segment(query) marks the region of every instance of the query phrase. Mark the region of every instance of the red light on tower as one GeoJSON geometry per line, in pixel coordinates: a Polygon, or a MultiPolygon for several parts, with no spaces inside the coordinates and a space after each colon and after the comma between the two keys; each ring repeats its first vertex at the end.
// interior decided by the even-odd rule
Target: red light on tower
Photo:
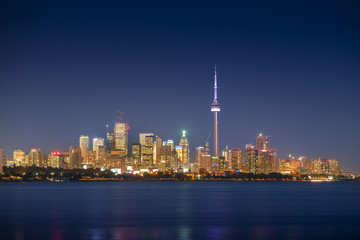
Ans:
{"type": "Polygon", "coordinates": [[[130,129],[129,125],[128,127],[127,125],[127,131],[131,130],[130,129]]]}

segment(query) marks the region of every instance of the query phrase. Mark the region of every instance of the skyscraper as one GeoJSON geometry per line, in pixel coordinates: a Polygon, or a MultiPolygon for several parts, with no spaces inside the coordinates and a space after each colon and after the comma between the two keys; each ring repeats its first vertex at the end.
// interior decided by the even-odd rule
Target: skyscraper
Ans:
{"type": "Polygon", "coordinates": [[[217,100],[217,80],[216,69],[216,65],[215,67],[214,86],[214,98],[213,102],[211,106],[211,112],[214,112],[214,156],[218,156],[218,118],[217,113],[220,112],[220,106],[217,100]]]}
{"type": "Polygon", "coordinates": [[[138,143],[133,143],[132,146],[132,165],[137,165],[141,163],[141,145],[138,143]]]}
{"type": "Polygon", "coordinates": [[[123,155],[127,155],[128,153],[128,127],[126,123],[121,122],[117,122],[115,125],[114,130],[114,148],[117,150],[123,151],[123,155]]]}
{"type": "Polygon", "coordinates": [[[263,147],[263,141],[265,140],[263,136],[262,137],[262,133],[261,132],[257,138],[256,137],[257,146],[256,146],[258,150],[259,150],[261,151],[263,147]]]}
{"type": "Polygon", "coordinates": [[[114,136],[111,132],[110,134],[108,130],[108,125],[106,126],[107,128],[106,145],[106,153],[110,154],[114,147],[114,136]]]}
{"type": "Polygon", "coordinates": [[[73,169],[77,169],[81,168],[81,151],[78,147],[74,146],[71,146],[69,150],[70,168],[73,169]]]}
{"type": "Polygon", "coordinates": [[[81,152],[81,154],[82,162],[87,163],[88,161],[87,156],[90,149],[90,143],[89,136],[83,135],[81,135],[79,139],[79,145],[81,152]]]}
{"type": "Polygon", "coordinates": [[[154,138],[154,134],[150,133],[140,133],[141,154],[141,164],[146,166],[149,167],[153,164],[153,150],[154,138]]]}
{"type": "Polygon", "coordinates": [[[102,138],[93,138],[93,151],[96,152],[97,152],[100,146],[104,146],[104,139],[102,138]]]}
{"type": "Polygon", "coordinates": [[[186,137],[186,132],[184,129],[182,132],[183,134],[180,140],[179,145],[180,146],[182,147],[182,151],[183,155],[181,157],[179,156],[181,159],[183,164],[187,164],[189,161],[189,142],[187,138],[186,137]]]}

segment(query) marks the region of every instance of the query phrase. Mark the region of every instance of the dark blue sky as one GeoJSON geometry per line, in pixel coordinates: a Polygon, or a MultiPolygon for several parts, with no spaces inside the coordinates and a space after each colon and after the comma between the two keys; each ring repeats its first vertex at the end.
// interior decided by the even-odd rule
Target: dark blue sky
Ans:
{"type": "Polygon", "coordinates": [[[312,157],[335,157],[345,169],[359,172],[360,164],[358,141],[360,133],[360,82],[360,5],[358,1],[252,1],[234,6],[210,5],[199,5],[192,8],[158,8],[154,5],[137,8],[104,1],[92,2],[53,1],[35,2],[10,2],[0,5],[0,145],[9,157],[14,149],[21,149],[28,152],[31,147],[40,147],[45,153],[56,150],[67,151],[69,145],[78,145],[78,137],[82,134],[87,134],[91,137],[105,137],[105,125],[115,123],[117,108],[125,113],[125,120],[130,126],[130,144],[138,140],[138,132],[148,132],[148,123],[152,124],[152,131],[164,139],[174,139],[177,144],[183,128],[187,130],[192,152],[196,146],[203,145],[213,125],[211,110],[214,63],[218,69],[219,100],[223,110],[219,115],[219,128],[220,146],[241,147],[248,143],[255,143],[255,138],[260,131],[272,137],[271,145],[278,150],[280,158],[290,153],[312,157]]]}

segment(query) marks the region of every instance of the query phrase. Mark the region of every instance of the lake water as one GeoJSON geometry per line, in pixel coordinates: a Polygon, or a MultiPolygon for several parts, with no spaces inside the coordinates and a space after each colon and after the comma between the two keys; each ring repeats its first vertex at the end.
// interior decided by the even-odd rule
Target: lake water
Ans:
{"type": "Polygon", "coordinates": [[[65,239],[180,239],[322,239],[360,239],[360,183],[350,182],[316,183],[294,182],[125,182],[103,183],[0,183],[0,239],[52,239],[56,240],[65,239]]]}

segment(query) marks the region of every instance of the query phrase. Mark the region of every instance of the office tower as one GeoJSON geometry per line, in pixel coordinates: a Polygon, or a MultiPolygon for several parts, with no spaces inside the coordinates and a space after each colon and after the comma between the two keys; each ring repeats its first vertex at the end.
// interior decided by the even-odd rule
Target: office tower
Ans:
{"type": "MultiPolygon", "coordinates": [[[[172,161],[173,163],[174,161],[174,155],[171,146],[162,146],[160,150],[160,156],[159,171],[164,171],[172,169],[172,161]]],[[[173,166],[175,168],[173,168],[174,170],[178,168],[177,163],[176,166],[173,166]]]]}
{"type": "Polygon", "coordinates": [[[93,138],[93,152],[97,152],[99,147],[102,146],[104,146],[104,139],[102,138],[93,138]]]}
{"type": "Polygon", "coordinates": [[[3,148],[0,148],[0,173],[3,173],[3,169],[4,163],[3,164],[4,160],[4,157],[3,148]]]}
{"type": "Polygon", "coordinates": [[[218,117],[217,115],[219,111],[220,113],[220,106],[217,100],[217,80],[216,69],[216,65],[215,67],[214,86],[214,98],[213,102],[211,106],[211,112],[214,112],[214,156],[218,156],[218,117]]]}
{"type": "Polygon", "coordinates": [[[79,148],[75,146],[71,146],[69,149],[69,161],[70,169],[80,169],[81,167],[81,152],[80,148],[79,148]]]}
{"type": "Polygon", "coordinates": [[[262,150],[263,151],[259,151],[259,154],[257,164],[257,168],[256,173],[259,174],[267,174],[275,172],[275,163],[276,153],[272,151],[268,151],[262,150]]]}
{"type": "Polygon", "coordinates": [[[231,170],[237,170],[241,169],[242,171],[242,150],[238,148],[234,148],[236,149],[231,149],[229,156],[229,166],[231,170]]]}
{"type": "Polygon", "coordinates": [[[311,173],[314,174],[328,174],[337,175],[341,174],[341,171],[338,165],[338,161],[334,159],[314,159],[312,160],[311,161],[311,173]]]}
{"type": "Polygon", "coordinates": [[[140,133],[139,136],[139,144],[140,142],[141,146],[145,146],[146,138],[146,136],[154,136],[154,133],[140,133]]]}
{"type": "Polygon", "coordinates": [[[250,173],[257,173],[257,164],[259,152],[253,145],[249,144],[246,145],[246,146],[244,162],[243,168],[243,172],[250,173]]]}
{"type": "Polygon", "coordinates": [[[171,146],[171,147],[174,151],[175,146],[173,140],[167,140],[166,144],[167,146],[171,146]]]}
{"type": "Polygon", "coordinates": [[[132,165],[137,165],[141,163],[141,145],[138,143],[133,143],[132,146],[132,165]]]}
{"type": "Polygon", "coordinates": [[[96,159],[94,167],[93,165],[92,167],[97,168],[101,168],[104,163],[106,154],[105,147],[106,146],[99,146],[98,149],[98,151],[96,151],[96,159]]]}
{"type": "Polygon", "coordinates": [[[206,147],[197,147],[196,150],[196,161],[198,165],[199,169],[201,169],[202,168],[208,170],[206,171],[210,171],[212,170],[211,161],[211,154],[210,156],[208,147],[204,146],[206,147]]]}
{"type": "Polygon", "coordinates": [[[228,147],[228,145],[226,145],[226,148],[222,150],[221,156],[222,155],[224,158],[225,156],[225,163],[227,168],[231,168],[229,161],[229,156],[231,151],[228,147]]]}
{"type": "Polygon", "coordinates": [[[153,163],[156,165],[160,164],[160,153],[162,146],[162,139],[157,136],[156,139],[155,143],[154,141],[153,152],[153,163]]]}
{"type": "Polygon", "coordinates": [[[52,168],[64,168],[64,160],[60,152],[52,152],[52,153],[48,155],[47,166],[47,167],[52,168]]]}
{"type": "Polygon", "coordinates": [[[257,145],[257,149],[261,151],[263,149],[263,145],[264,137],[263,138],[262,134],[261,132],[257,138],[256,137],[257,145]]]}
{"type": "Polygon", "coordinates": [[[186,132],[184,129],[182,132],[183,134],[180,140],[179,145],[180,146],[183,148],[182,153],[183,155],[181,156],[181,160],[183,164],[187,165],[189,162],[189,143],[187,138],[186,137],[186,132]]]}
{"type": "Polygon", "coordinates": [[[222,171],[226,170],[225,159],[225,157],[224,156],[220,156],[218,157],[217,158],[217,166],[216,171],[222,171]]]}
{"type": "Polygon", "coordinates": [[[90,150],[90,143],[89,136],[81,135],[79,139],[79,145],[81,152],[81,154],[82,162],[86,164],[88,163],[88,156],[87,158],[88,153],[90,150]]]}
{"type": "Polygon", "coordinates": [[[114,147],[114,135],[111,133],[107,132],[106,149],[106,153],[109,154],[110,154],[114,147]]]}
{"type": "Polygon", "coordinates": [[[122,122],[118,122],[115,124],[114,131],[114,148],[123,152],[123,155],[127,155],[128,153],[128,129],[129,129],[127,124],[122,122]]]}
{"type": "Polygon", "coordinates": [[[30,166],[43,167],[43,162],[44,158],[42,153],[41,153],[40,149],[35,149],[34,147],[27,156],[27,164],[25,165],[30,166]]]}
{"type": "Polygon", "coordinates": [[[13,158],[15,161],[15,165],[17,166],[21,166],[25,164],[25,152],[21,150],[14,150],[13,154],[13,158]]]}
{"type": "Polygon", "coordinates": [[[153,158],[153,151],[154,135],[145,135],[140,134],[141,153],[141,164],[147,167],[148,167],[152,166],[153,158]],[[144,138],[141,137],[144,136],[144,138]]]}

